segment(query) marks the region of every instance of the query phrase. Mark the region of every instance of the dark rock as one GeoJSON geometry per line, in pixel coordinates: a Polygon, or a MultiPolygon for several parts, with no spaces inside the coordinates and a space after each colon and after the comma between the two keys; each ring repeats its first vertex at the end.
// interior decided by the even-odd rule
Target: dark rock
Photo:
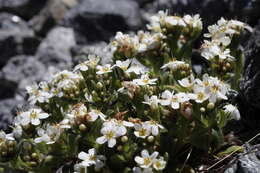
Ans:
{"type": "Polygon", "coordinates": [[[259,173],[260,171],[260,161],[257,157],[256,153],[260,150],[260,146],[259,145],[253,146],[249,146],[249,144],[246,148],[245,146],[245,150],[243,154],[239,154],[237,158],[235,158],[234,163],[223,173],[259,173]]]}
{"type": "Polygon", "coordinates": [[[71,67],[72,62],[71,55],[71,48],[76,45],[75,40],[74,33],[72,29],[70,28],[60,27],[56,27],[48,33],[47,37],[42,41],[39,47],[36,55],[37,59],[47,66],[54,66],[57,68],[62,69],[71,67]]]}
{"type": "Polygon", "coordinates": [[[247,43],[244,52],[245,50],[245,61],[243,77],[240,86],[240,92],[239,103],[240,111],[246,124],[250,127],[259,129],[260,117],[259,118],[260,106],[260,52],[260,23],[255,29],[255,30],[249,39],[247,43]]]}
{"type": "Polygon", "coordinates": [[[29,23],[30,25],[34,30],[37,34],[44,36],[48,33],[47,32],[63,19],[68,10],[76,5],[78,0],[48,0],[45,7],[40,11],[38,15],[37,15],[32,18],[29,23]]]}
{"type": "Polygon", "coordinates": [[[4,78],[3,77],[2,73],[0,76],[0,84],[1,82],[0,89],[0,99],[2,99],[14,97],[15,92],[17,88],[17,84],[18,85],[16,82],[10,81],[4,78]]]}
{"type": "Polygon", "coordinates": [[[29,19],[34,15],[38,13],[41,8],[45,5],[46,1],[47,0],[0,0],[0,11],[3,11],[12,13],[17,15],[20,16],[25,19],[29,19]]]}
{"type": "Polygon", "coordinates": [[[17,16],[6,13],[1,13],[0,16],[0,68],[3,67],[10,58],[11,57],[20,54],[33,54],[35,51],[38,45],[38,40],[35,38],[34,33],[27,25],[22,19],[17,16]]]}
{"type": "Polygon", "coordinates": [[[104,1],[96,0],[82,0],[78,5],[70,10],[64,19],[61,23],[63,25],[73,27],[76,32],[77,36],[77,42],[82,43],[98,41],[107,41],[118,31],[135,30],[139,28],[141,24],[141,22],[138,4],[134,1],[130,0],[108,0],[104,1]]]}
{"type": "Polygon", "coordinates": [[[46,70],[45,66],[34,57],[30,56],[22,55],[18,55],[20,56],[13,57],[8,63],[2,70],[2,78],[9,82],[11,82],[17,84],[19,88],[23,89],[28,85],[34,82],[41,81],[46,72],[46,70]]]}

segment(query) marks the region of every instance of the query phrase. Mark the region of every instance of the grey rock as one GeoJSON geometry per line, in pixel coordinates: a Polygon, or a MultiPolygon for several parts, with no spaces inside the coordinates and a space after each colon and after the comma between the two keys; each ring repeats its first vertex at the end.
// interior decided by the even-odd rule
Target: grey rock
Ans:
{"type": "Polygon", "coordinates": [[[38,13],[41,8],[45,5],[46,1],[47,0],[0,0],[0,11],[7,11],[14,14],[18,15],[26,19],[28,19],[32,17],[34,15],[38,13]]]}
{"type": "Polygon", "coordinates": [[[38,15],[34,16],[29,22],[29,24],[34,30],[37,34],[45,36],[48,32],[51,29],[64,18],[65,15],[68,11],[70,9],[76,5],[78,0],[47,0],[47,2],[44,8],[40,11],[38,15]]]}
{"type": "Polygon", "coordinates": [[[130,0],[108,0],[104,1],[96,0],[81,0],[75,7],[70,10],[64,19],[61,23],[62,25],[67,26],[73,27],[76,32],[77,36],[77,43],[83,43],[99,41],[107,41],[118,31],[135,30],[139,28],[142,23],[141,22],[139,8],[138,4],[134,1],[130,0]]]}
{"type": "Polygon", "coordinates": [[[20,56],[13,57],[8,63],[2,70],[2,78],[6,80],[7,81],[12,82],[18,84],[17,89],[25,89],[26,86],[34,82],[41,81],[46,72],[46,69],[44,65],[34,57],[30,56],[22,55],[18,55],[20,56]]]}
{"type": "Polygon", "coordinates": [[[11,57],[20,54],[32,54],[35,52],[36,48],[38,45],[38,39],[36,38],[35,37],[34,33],[27,25],[22,19],[17,16],[11,14],[5,13],[1,13],[0,16],[0,68],[3,67],[10,58],[11,57]]]}
{"type": "Polygon", "coordinates": [[[74,31],[70,28],[60,27],[56,27],[49,32],[47,36],[41,43],[37,51],[36,58],[40,61],[46,66],[54,66],[57,68],[62,69],[71,67],[72,63],[71,52],[71,48],[76,45],[74,34],[74,31]]]}
{"type": "Polygon", "coordinates": [[[260,146],[258,145],[254,146],[250,146],[246,147],[245,151],[242,155],[241,153],[237,158],[236,157],[234,163],[227,169],[226,169],[224,173],[259,173],[260,171],[260,161],[257,157],[256,154],[258,150],[259,152],[260,146]]]}

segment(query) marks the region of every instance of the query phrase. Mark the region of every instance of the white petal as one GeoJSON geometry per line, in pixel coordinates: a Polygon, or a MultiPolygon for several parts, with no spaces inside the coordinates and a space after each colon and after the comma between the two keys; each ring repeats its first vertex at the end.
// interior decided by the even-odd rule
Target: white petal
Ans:
{"type": "Polygon", "coordinates": [[[31,123],[34,125],[36,125],[36,126],[40,124],[40,120],[38,119],[31,119],[31,123]]]}
{"type": "Polygon", "coordinates": [[[84,152],[80,152],[78,155],[78,158],[82,160],[85,160],[89,158],[89,154],[88,154],[84,152]]]}
{"type": "Polygon", "coordinates": [[[141,156],[144,157],[149,157],[149,153],[145,148],[143,151],[142,149],[141,156]]]}
{"type": "Polygon", "coordinates": [[[45,113],[40,113],[38,117],[41,119],[45,119],[45,118],[49,117],[49,114],[45,113]]]}
{"type": "Polygon", "coordinates": [[[116,139],[113,138],[108,141],[108,146],[109,148],[113,148],[116,144],[116,139]]]}
{"type": "Polygon", "coordinates": [[[179,109],[179,103],[177,102],[172,102],[171,107],[174,109],[179,109]]]}
{"type": "Polygon", "coordinates": [[[135,157],[135,162],[141,165],[142,164],[144,163],[144,159],[142,157],[138,156],[135,157]]]}
{"type": "Polygon", "coordinates": [[[103,143],[107,142],[107,138],[104,136],[102,136],[98,138],[97,137],[96,142],[99,144],[105,144],[103,143]]]}

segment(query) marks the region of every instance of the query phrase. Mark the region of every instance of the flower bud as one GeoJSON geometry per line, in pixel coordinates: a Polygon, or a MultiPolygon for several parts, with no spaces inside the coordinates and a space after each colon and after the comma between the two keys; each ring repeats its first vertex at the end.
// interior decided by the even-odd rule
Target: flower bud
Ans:
{"type": "Polygon", "coordinates": [[[28,163],[30,164],[29,165],[33,167],[37,166],[37,162],[33,161],[32,161],[28,163]]]}
{"type": "Polygon", "coordinates": [[[154,142],[154,138],[155,140],[154,136],[149,136],[147,139],[148,142],[150,143],[154,142]]]}
{"type": "Polygon", "coordinates": [[[200,110],[200,112],[204,113],[206,110],[204,107],[201,107],[200,110]]]}
{"type": "Polygon", "coordinates": [[[103,88],[103,84],[100,82],[98,82],[96,86],[98,89],[102,89],[103,88]]]}
{"type": "Polygon", "coordinates": [[[128,137],[126,136],[122,136],[121,139],[122,142],[125,143],[128,141],[128,137]]]}
{"type": "Polygon", "coordinates": [[[231,68],[231,64],[227,62],[225,66],[226,66],[227,69],[231,68]]]}
{"type": "Polygon", "coordinates": [[[51,162],[53,160],[53,156],[49,155],[45,157],[45,162],[51,162]]]}
{"type": "Polygon", "coordinates": [[[85,124],[80,124],[79,128],[81,132],[82,130],[82,132],[86,131],[87,128],[85,124]]]}
{"type": "Polygon", "coordinates": [[[24,161],[30,161],[31,159],[32,158],[28,155],[25,155],[23,158],[24,161]]]}
{"type": "Polygon", "coordinates": [[[211,102],[211,104],[210,102],[207,106],[207,109],[211,110],[214,109],[215,105],[215,104],[211,102]]]}
{"type": "Polygon", "coordinates": [[[39,158],[37,153],[32,153],[31,156],[34,160],[38,160],[38,158],[39,158]]]}
{"type": "Polygon", "coordinates": [[[117,150],[120,151],[124,150],[123,149],[122,145],[118,145],[120,146],[117,146],[117,150]]]}

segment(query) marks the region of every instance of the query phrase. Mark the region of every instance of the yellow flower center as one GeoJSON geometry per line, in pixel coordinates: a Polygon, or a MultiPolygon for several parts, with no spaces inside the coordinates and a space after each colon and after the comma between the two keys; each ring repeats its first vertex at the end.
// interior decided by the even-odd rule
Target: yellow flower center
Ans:
{"type": "Polygon", "coordinates": [[[34,111],[32,111],[30,115],[30,118],[35,119],[37,117],[37,113],[34,111]]]}
{"type": "Polygon", "coordinates": [[[144,158],[144,165],[149,165],[151,162],[152,161],[151,158],[147,157],[148,158],[144,158]]]}
{"type": "Polygon", "coordinates": [[[139,131],[139,135],[142,136],[146,136],[147,132],[148,131],[144,128],[141,128],[139,131]]]}
{"type": "Polygon", "coordinates": [[[115,135],[116,134],[112,131],[110,131],[105,135],[107,139],[112,139],[115,135]]]}
{"type": "Polygon", "coordinates": [[[201,92],[199,92],[197,96],[198,100],[203,100],[205,98],[205,94],[201,92]]]}

